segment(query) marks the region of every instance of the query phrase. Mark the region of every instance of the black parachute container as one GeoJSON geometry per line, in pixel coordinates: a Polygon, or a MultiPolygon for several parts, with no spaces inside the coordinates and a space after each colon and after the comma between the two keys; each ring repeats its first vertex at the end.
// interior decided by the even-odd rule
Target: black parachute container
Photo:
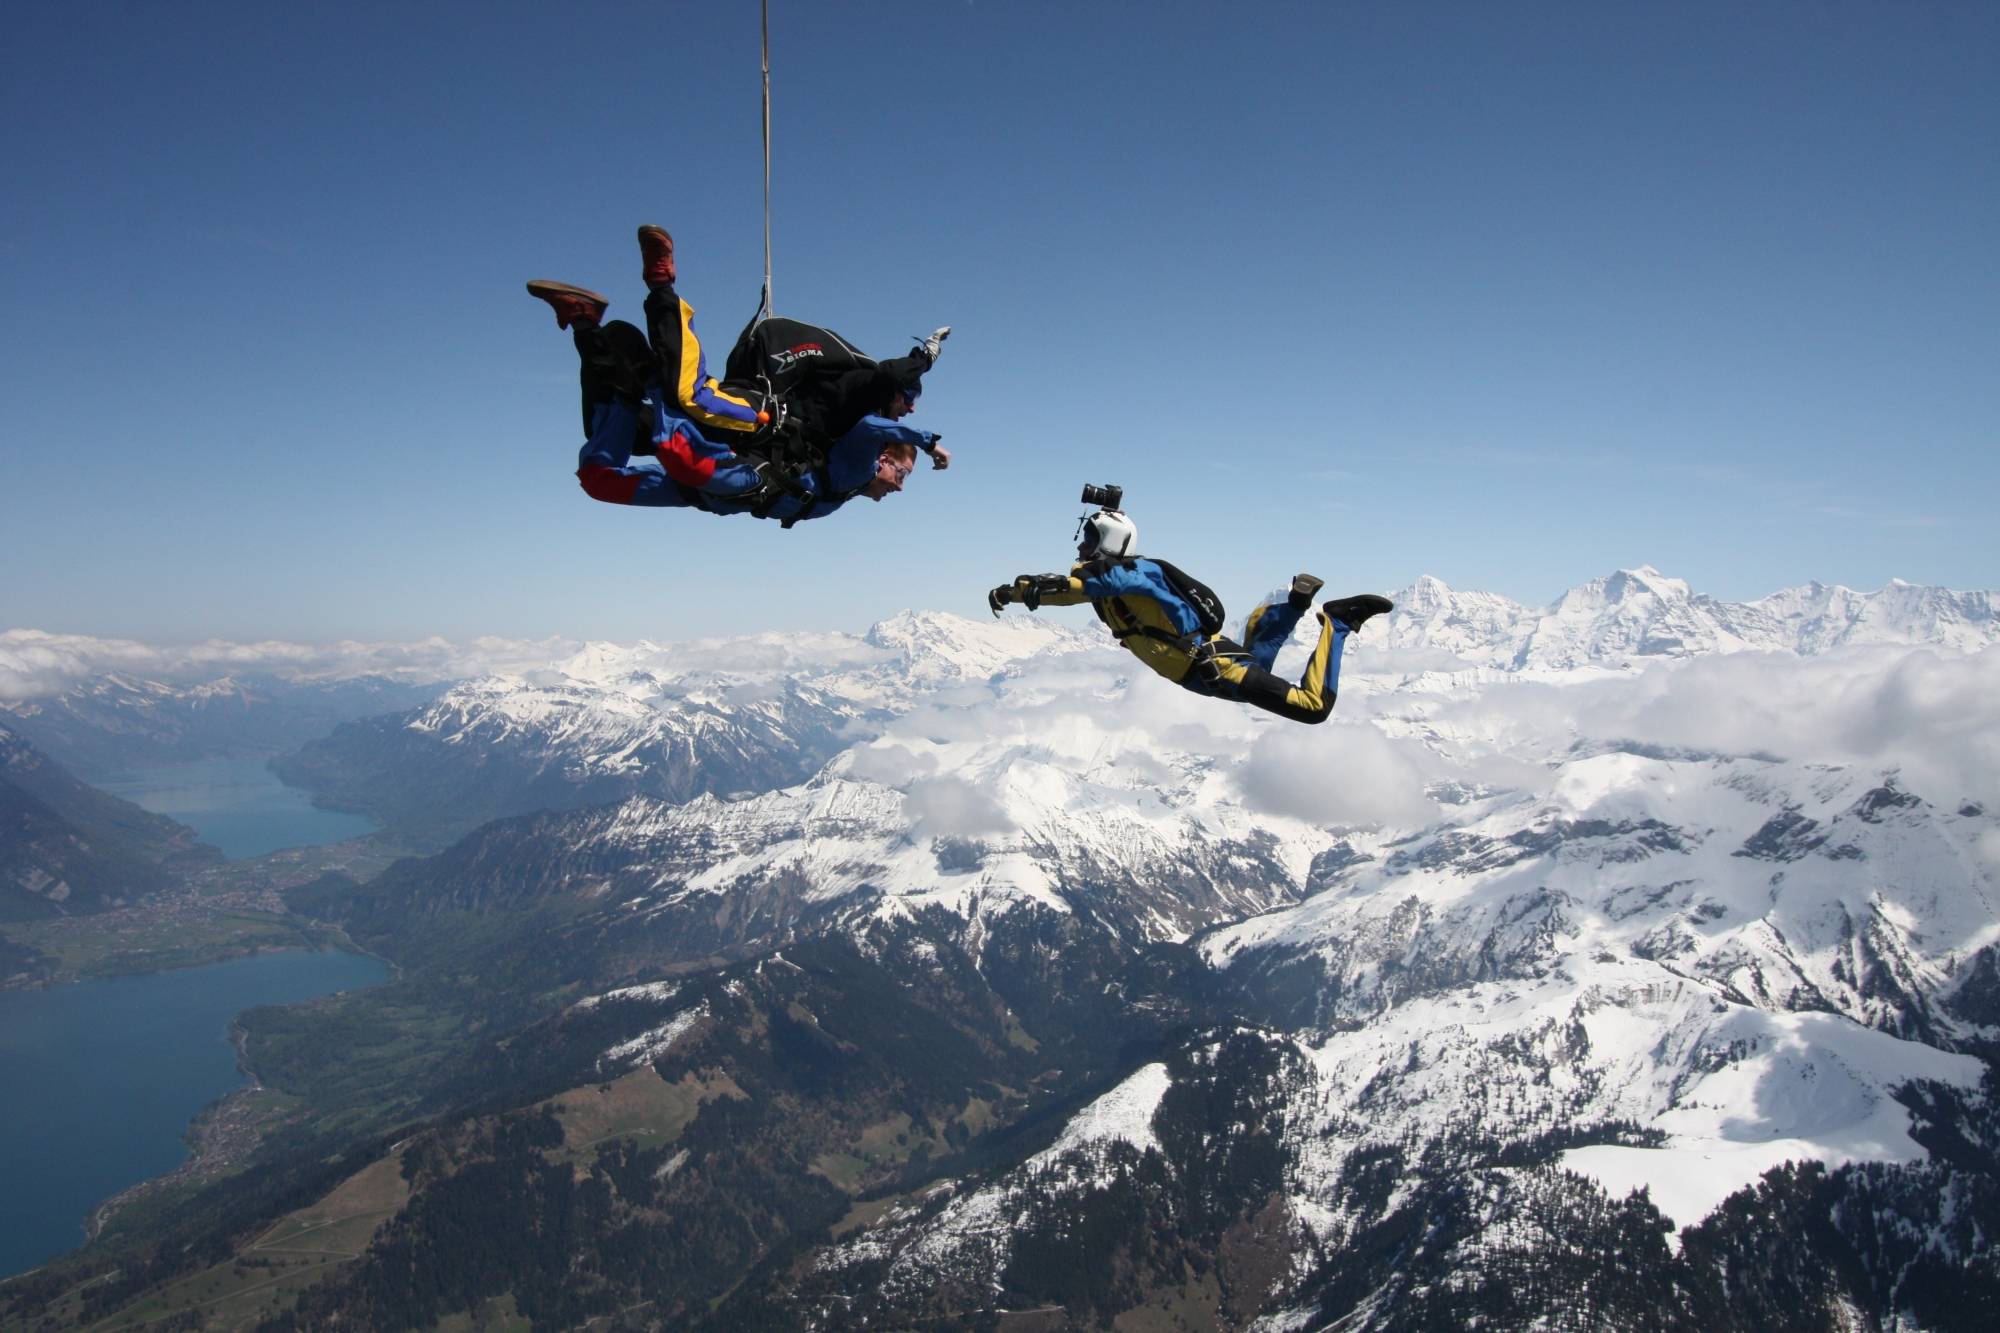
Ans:
{"type": "Polygon", "coordinates": [[[843,385],[851,387],[850,375],[877,369],[880,364],[829,329],[789,318],[766,315],[761,309],[739,336],[725,363],[724,385],[768,413],[770,420],[751,438],[736,444],[739,451],[764,457],[774,464],[779,477],[793,477],[824,462],[830,440],[827,431],[830,419],[845,417],[843,385]]]}
{"type": "Polygon", "coordinates": [[[725,381],[759,387],[778,399],[790,401],[800,385],[810,380],[831,378],[853,370],[875,367],[878,363],[831,330],[785,317],[772,316],[755,319],[743,330],[725,363],[725,381]]]}

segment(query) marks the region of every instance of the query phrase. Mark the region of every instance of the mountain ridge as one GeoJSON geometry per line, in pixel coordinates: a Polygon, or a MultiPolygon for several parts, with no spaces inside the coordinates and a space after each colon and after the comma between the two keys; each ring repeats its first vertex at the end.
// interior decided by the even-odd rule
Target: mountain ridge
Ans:
{"type": "Polygon", "coordinates": [[[473,682],[384,726],[474,756],[503,736],[551,772],[629,773],[639,752],[610,743],[651,726],[724,737],[809,699],[823,754],[677,794],[630,790],[478,826],[437,856],[403,862],[365,886],[325,880],[292,898],[405,967],[396,986],[246,1023],[246,1049],[265,1081],[369,1135],[414,1194],[357,1261],[298,1300],[295,1322],[429,1323],[463,1312],[678,1326],[855,1328],[1016,1319],[1089,1327],[1129,1315],[1232,1328],[1617,1327],[1973,1327],[2000,1282],[1995,1058],[2000,1055],[2000,702],[1988,594],[1797,595],[1753,615],[1643,566],[1584,585],[1540,611],[1424,581],[1353,639],[1334,718],[1308,729],[1196,697],[1133,667],[1097,630],[912,612],[859,635],[587,646],[557,663],[473,682]],[[468,1216],[498,1230],[509,1264],[467,1265],[455,1229],[468,1216]],[[380,1059],[418,1028],[433,1034],[415,1066],[380,1059]]]}

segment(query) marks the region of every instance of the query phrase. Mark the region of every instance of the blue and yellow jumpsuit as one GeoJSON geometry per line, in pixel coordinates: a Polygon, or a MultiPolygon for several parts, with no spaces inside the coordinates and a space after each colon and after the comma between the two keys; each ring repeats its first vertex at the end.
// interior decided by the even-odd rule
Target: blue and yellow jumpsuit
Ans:
{"type": "Polygon", "coordinates": [[[705,352],[693,324],[694,308],[678,295],[670,282],[651,287],[645,305],[649,338],[658,372],[646,395],[652,414],[654,451],[674,483],[718,498],[735,499],[761,491],[766,480],[755,459],[739,454],[769,420],[753,394],[723,387],[708,371],[705,352]]]}
{"type": "Polygon", "coordinates": [[[709,372],[703,347],[693,325],[694,308],[679,296],[670,282],[651,288],[645,303],[649,339],[658,366],[662,405],[691,424],[699,432],[718,444],[747,439],[759,429],[759,407],[745,394],[724,388],[709,372]]]}
{"type": "Polygon", "coordinates": [[[1244,702],[1295,721],[1317,724],[1327,719],[1335,703],[1340,659],[1349,626],[1317,610],[1321,633],[1298,683],[1293,685],[1270,671],[1277,655],[1308,608],[1286,599],[1258,606],[1247,619],[1244,644],[1204,631],[1196,608],[1176,589],[1161,562],[1141,557],[1100,558],[1074,566],[1069,575],[1022,576],[1014,581],[1012,599],[1028,606],[1089,603],[1119,643],[1157,673],[1196,693],[1244,702]]]}

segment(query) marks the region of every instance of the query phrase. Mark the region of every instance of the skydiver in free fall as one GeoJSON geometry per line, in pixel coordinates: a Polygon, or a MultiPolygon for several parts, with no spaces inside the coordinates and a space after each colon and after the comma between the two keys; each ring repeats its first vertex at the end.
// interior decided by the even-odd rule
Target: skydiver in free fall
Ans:
{"type": "MultiPolygon", "coordinates": [[[[904,357],[877,364],[853,352],[834,369],[817,375],[818,362],[803,362],[803,371],[757,384],[716,381],[693,325],[693,309],[676,293],[673,239],[662,227],[641,226],[642,275],[648,286],[646,334],[624,320],[604,321],[609,299],[581,286],[546,280],[529,281],[528,292],[552,306],[559,327],[570,331],[579,357],[585,439],[577,474],[586,493],[604,502],[654,507],[691,507],[722,514],[748,513],[792,523],[823,516],[861,493],[879,499],[877,457],[897,456],[898,491],[906,452],[922,449],[940,469],[951,460],[936,434],[900,424],[922,392],[921,375],[934,364],[949,329],[941,327],[904,357]]],[[[753,360],[752,324],[730,361],[753,360]]],[[[812,328],[774,319],[769,327],[812,328]]]]}
{"type": "Polygon", "coordinates": [[[1390,600],[1370,593],[1328,601],[1317,612],[1320,635],[1297,685],[1271,672],[1277,654],[1308,609],[1323,580],[1304,572],[1294,579],[1286,600],[1261,605],[1248,616],[1243,645],[1221,636],[1224,608],[1213,592],[1166,561],[1137,555],[1137,526],[1120,509],[1122,489],[1086,485],[1083,502],[1102,506],[1081,520],[1076,562],[1068,574],[1023,575],[990,591],[987,605],[997,617],[1005,605],[1072,605],[1087,601],[1119,643],[1157,673],[1198,694],[1243,702],[1298,722],[1323,723],[1335,705],[1339,667],[1345,640],[1370,618],[1394,609],[1390,600]]]}

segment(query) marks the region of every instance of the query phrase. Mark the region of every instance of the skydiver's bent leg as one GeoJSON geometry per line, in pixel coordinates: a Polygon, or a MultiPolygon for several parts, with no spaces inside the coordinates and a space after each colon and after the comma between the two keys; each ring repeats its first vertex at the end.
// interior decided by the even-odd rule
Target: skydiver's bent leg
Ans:
{"type": "Polygon", "coordinates": [[[675,482],[719,499],[738,499],[754,494],[767,484],[755,460],[738,455],[730,446],[710,440],[692,419],[668,407],[664,393],[655,388],[648,398],[657,425],[653,433],[653,448],[668,476],[675,482]]]}
{"type": "Polygon", "coordinates": [[[713,437],[726,439],[734,435],[751,436],[760,428],[759,408],[735,390],[713,381],[699,339],[692,327],[692,309],[667,285],[650,285],[645,307],[650,345],[658,378],[677,411],[691,418],[713,437]]]}
{"type": "Polygon", "coordinates": [[[1244,702],[1294,721],[1315,724],[1325,721],[1334,707],[1341,654],[1349,629],[1345,624],[1319,612],[1320,637],[1296,686],[1273,674],[1267,667],[1303,613],[1281,603],[1254,612],[1245,634],[1254,644],[1247,648],[1222,638],[1213,641],[1214,658],[1188,673],[1181,683],[1194,692],[1244,702]]]}
{"type": "Polygon", "coordinates": [[[636,406],[623,398],[613,398],[597,405],[592,415],[590,435],[580,452],[577,476],[584,491],[594,499],[610,503],[651,507],[684,507],[697,505],[696,499],[669,476],[661,465],[650,459],[633,460],[635,446],[644,442],[643,428],[636,406]]]}
{"type": "Polygon", "coordinates": [[[604,403],[619,398],[635,404],[644,398],[651,373],[652,355],[643,332],[628,322],[619,320],[600,325],[575,325],[572,339],[579,357],[583,423],[587,435],[594,429],[595,408],[604,403]]]}
{"type": "Polygon", "coordinates": [[[1302,572],[1294,578],[1288,596],[1282,601],[1260,605],[1248,617],[1245,629],[1245,645],[1252,661],[1266,671],[1272,670],[1278,653],[1289,639],[1304,613],[1312,608],[1312,598],[1323,585],[1322,579],[1302,572]]]}
{"type": "Polygon", "coordinates": [[[649,452],[639,411],[651,365],[651,354],[643,333],[628,322],[614,321],[600,326],[594,322],[578,322],[572,332],[580,366],[579,380],[582,422],[587,441],[584,452],[602,459],[616,454],[618,467],[634,454],[649,452]],[[621,429],[629,427],[630,439],[616,439],[621,429]],[[619,409],[606,416],[606,408],[619,409]]]}
{"type": "Polygon", "coordinates": [[[1260,606],[1251,612],[1245,627],[1245,648],[1251,661],[1262,670],[1270,672],[1278,654],[1289,639],[1306,609],[1285,601],[1260,606]]]}

